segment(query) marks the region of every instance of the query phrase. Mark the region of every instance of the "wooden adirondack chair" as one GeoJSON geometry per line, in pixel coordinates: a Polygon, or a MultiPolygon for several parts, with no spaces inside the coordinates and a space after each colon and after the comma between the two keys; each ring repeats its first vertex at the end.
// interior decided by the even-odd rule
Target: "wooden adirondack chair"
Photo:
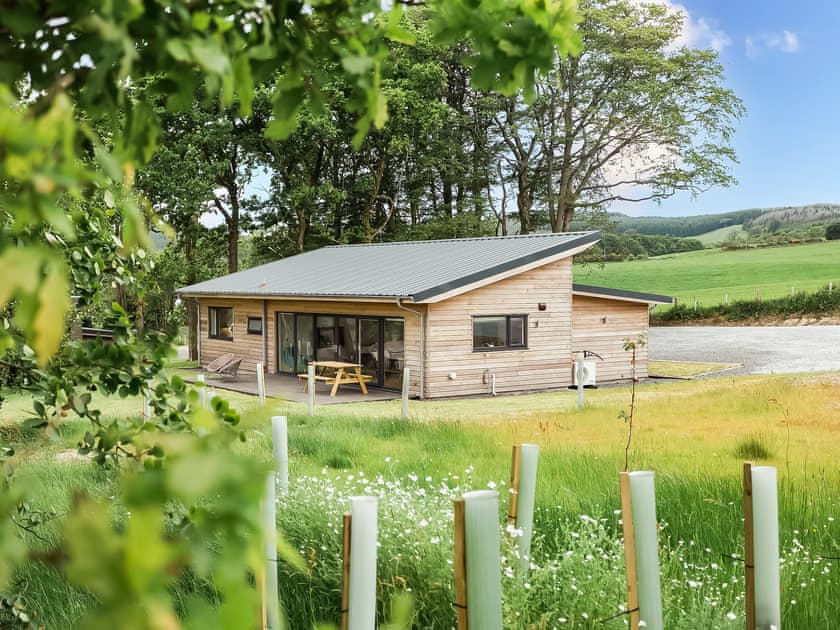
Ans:
{"type": "Polygon", "coordinates": [[[230,362],[236,358],[232,353],[224,353],[203,367],[204,370],[209,372],[218,373],[220,369],[224,368],[230,362]]]}
{"type": "Polygon", "coordinates": [[[241,357],[234,357],[233,359],[219,369],[218,369],[216,373],[224,377],[233,379],[237,376],[238,370],[243,360],[241,357]]]}

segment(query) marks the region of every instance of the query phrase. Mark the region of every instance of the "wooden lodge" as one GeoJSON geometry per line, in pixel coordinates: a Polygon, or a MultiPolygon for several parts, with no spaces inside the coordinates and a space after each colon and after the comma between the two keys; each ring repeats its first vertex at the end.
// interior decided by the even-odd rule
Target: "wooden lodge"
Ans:
{"type": "MultiPolygon", "coordinates": [[[[199,358],[203,364],[227,352],[243,357],[240,372],[254,372],[258,361],[271,373],[301,374],[310,361],[344,361],[361,365],[370,386],[399,390],[404,367],[410,368],[409,395],[428,398],[559,389],[574,384],[573,364],[577,353],[587,351],[587,367],[595,383],[628,379],[631,375],[630,356],[623,348],[624,341],[647,333],[650,305],[672,302],[664,296],[572,284],[572,257],[600,240],[599,232],[568,233],[327,247],[179,289],[182,297],[196,299],[200,307],[199,358]]],[[[647,354],[644,347],[637,354],[637,377],[647,376],[647,354]]]]}

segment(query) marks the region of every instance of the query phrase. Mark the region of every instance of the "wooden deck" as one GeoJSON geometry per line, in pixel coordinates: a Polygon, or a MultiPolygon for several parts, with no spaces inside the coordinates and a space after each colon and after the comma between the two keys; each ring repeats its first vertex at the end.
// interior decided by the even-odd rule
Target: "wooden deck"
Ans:
{"type": "MultiPolygon", "coordinates": [[[[331,384],[316,382],[316,405],[393,400],[401,398],[399,392],[368,387],[368,395],[363,394],[358,386],[347,384],[342,385],[334,396],[330,397],[331,384]]],[[[309,395],[303,391],[303,386],[295,375],[265,375],[266,397],[280,399],[292,402],[307,403],[309,395]]],[[[254,374],[240,374],[234,379],[228,379],[205,373],[205,378],[208,385],[212,387],[257,396],[257,380],[254,374]]],[[[196,375],[203,373],[195,369],[183,369],[177,371],[187,382],[194,383],[196,375]]]]}

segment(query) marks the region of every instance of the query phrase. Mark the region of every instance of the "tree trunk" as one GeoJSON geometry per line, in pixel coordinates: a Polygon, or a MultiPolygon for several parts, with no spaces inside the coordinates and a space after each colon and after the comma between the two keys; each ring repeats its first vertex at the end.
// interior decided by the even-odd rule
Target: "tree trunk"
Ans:
{"type": "MultiPolygon", "coordinates": [[[[231,273],[238,271],[238,248],[240,219],[239,214],[239,207],[238,198],[231,195],[231,215],[228,224],[228,272],[231,273]]],[[[235,188],[231,193],[236,193],[235,188]]]]}
{"type": "MultiPolygon", "coordinates": [[[[184,237],[186,272],[186,279],[187,285],[195,284],[197,280],[196,245],[198,222],[198,215],[192,215],[184,237]]],[[[187,299],[186,306],[188,322],[189,359],[193,361],[198,361],[198,302],[194,299],[187,299]]]]}
{"type": "Polygon", "coordinates": [[[199,361],[198,353],[199,317],[199,307],[197,299],[189,298],[186,303],[188,322],[189,358],[192,361],[199,361]]]}
{"type": "Polygon", "coordinates": [[[533,204],[533,200],[530,180],[528,176],[528,170],[520,162],[517,174],[517,184],[518,188],[517,203],[517,208],[519,213],[520,225],[520,234],[529,234],[532,229],[530,211],[533,204]]]}
{"type": "Polygon", "coordinates": [[[143,336],[145,326],[144,317],[144,300],[143,296],[139,294],[135,296],[135,309],[134,324],[137,336],[139,338],[143,336]]]}

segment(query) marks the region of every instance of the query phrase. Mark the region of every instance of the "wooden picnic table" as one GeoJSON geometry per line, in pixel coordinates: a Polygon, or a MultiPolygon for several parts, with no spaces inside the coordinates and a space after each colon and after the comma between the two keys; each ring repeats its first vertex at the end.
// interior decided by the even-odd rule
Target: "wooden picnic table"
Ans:
{"type": "MultiPolygon", "coordinates": [[[[316,380],[325,382],[333,385],[330,395],[333,398],[336,394],[340,385],[345,384],[359,384],[361,390],[363,394],[367,395],[368,391],[365,382],[373,379],[373,377],[361,373],[362,364],[356,363],[352,363],[340,361],[313,361],[309,363],[316,369],[316,380]]],[[[304,380],[304,392],[306,390],[308,374],[298,374],[299,379],[304,380]]]]}

